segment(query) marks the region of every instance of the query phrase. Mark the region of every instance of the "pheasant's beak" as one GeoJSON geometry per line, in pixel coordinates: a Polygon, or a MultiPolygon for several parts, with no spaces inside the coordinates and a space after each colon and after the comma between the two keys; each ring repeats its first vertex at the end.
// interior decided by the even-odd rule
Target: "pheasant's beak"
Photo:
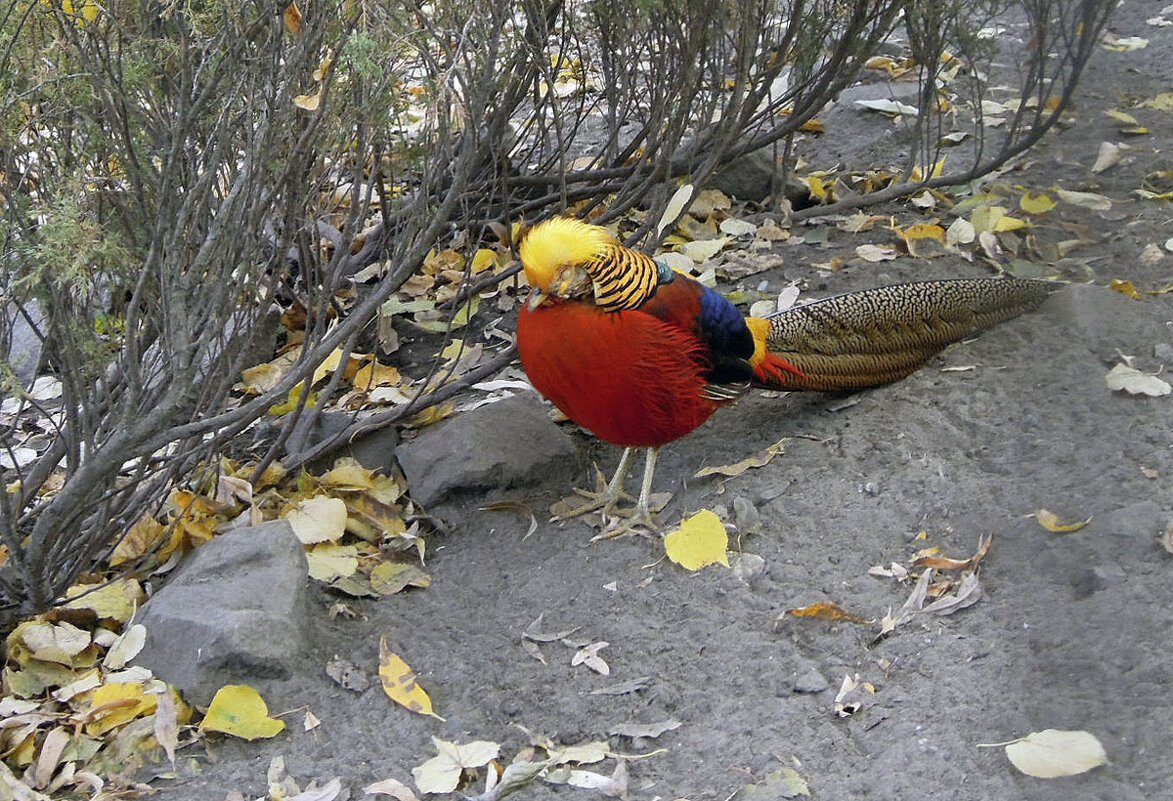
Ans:
{"type": "Polygon", "coordinates": [[[533,288],[526,302],[527,311],[532,312],[546,300],[547,296],[544,292],[536,288],[533,288]]]}

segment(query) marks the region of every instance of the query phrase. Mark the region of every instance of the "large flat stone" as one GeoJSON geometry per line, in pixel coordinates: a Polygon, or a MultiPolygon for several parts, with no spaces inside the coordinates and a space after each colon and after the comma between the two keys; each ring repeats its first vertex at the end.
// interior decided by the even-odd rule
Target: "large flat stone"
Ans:
{"type": "Polygon", "coordinates": [[[402,443],[395,452],[407,480],[412,499],[426,507],[467,494],[481,495],[491,490],[569,482],[579,465],[577,449],[572,439],[551,421],[536,393],[524,393],[484,406],[423,430],[415,439],[402,443]]]}
{"type": "Polygon", "coordinates": [[[140,621],[147,629],[146,645],[136,661],[152,670],[157,676],[175,685],[189,702],[206,706],[221,686],[240,683],[254,685],[259,681],[288,679],[303,662],[306,645],[306,619],[307,564],[304,549],[286,521],[280,520],[223,534],[195,550],[177,570],[169,582],[143,606],[140,621]]]}

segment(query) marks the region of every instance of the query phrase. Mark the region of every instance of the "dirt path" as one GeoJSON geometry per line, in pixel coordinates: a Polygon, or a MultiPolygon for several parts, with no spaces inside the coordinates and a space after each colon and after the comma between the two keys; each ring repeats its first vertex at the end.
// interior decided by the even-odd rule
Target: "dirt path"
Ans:
{"type": "MultiPolygon", "coordinates": [[[[953,349],[904,382],[845,399],[820,395],[746,398],[662,453],[657,486],[676,493],[661,519],[674,524],[686,513],[748,500],[761,516],[761,531],[742,536],[733,549],[760,557],[763,570],[748,581],[721,567],[690,574],[660,559],[659,545],[640,538],[593,544],[584,524],[542,525],[525,539],[526,524],[515,514],[446,509],[455,532],[431,542],[432,588],[359,605],[363,619],[328,621],[321,593],[318,658],[269,700],[274,709],[308,704],[323,725],[259,744],[225,742],[181,769],[182,780],[160,793],[162,799],[224,798],[231,790],[258,798],[271,756],[284,753],[288,772],[303,783],[340,777],[351,798],[363,798],[361,786],[389,776],[410,783],[412,769],[434,753],[430,738],[498,741],[507,760],[529,743],[524,728],[564,743],[604,739],[622,753],[663,752],[628,764],[630,798],[719,800],[783,767],[797,768],[816,799],[1108,799],[1128,801],[1161,797],[1173,782],[1167,751],[1173,728],[1170,580],[1173,558],[1157,540],[1173,516],[1173,400],[1110,393],[1103,378],[1120,353],[1135,355],[1146,370],[1161,366],[1153,348],[1173,345],[1173,302],[1167,294],[1133,300],[1102,287],[1116,277],[1150,289],[1173,281],[1173,255],[1146,266],[1137,260],[1146,245],[1173,237],[1168,205],[1132,198],[1145,173],[1168,168],[1173,131],[1168,112],[1132,110],[1153,133],[1130,140],[1125,161],[1098,177],[1089,170],[1101,141],[1119,141],[1115,122],[1101,113],[1173,89],[1173,34],[1143,23],[1161,4],[1129,3],[1114,22],[1120,34],[1148,36],[1150,47],[1133,53],[1099,53],[1081,88],[1075,124],[1049,138],[1009,183],[1102,192],[1114,201],[1110,212],[1067,209],[1049,224],[1081,224],[1094,241],[1058,264],[1065,277],[1102,285],[1067,288],[1033,313],[953,349]],[[829,600],[871,620],[901,607],[912,588],[867,572],[937,544],[950,556],[968,557],[986,533],[994,540],[980,573],[983,597],[953,616],[916,620],[875,643],[876,626],[778,617],[786,609],[829,600]],[[1086,729],[1103,741],[1111,764],[1079,777],[1046,781],[1018,774],[1000,750],[974,748],[1047,728],[1086,729]],[[390,704],[377,685],[359,696],[330,683],[321,668],[335,653],[372,667],[384,632],[393,648],[415,667],[446,722],[412,715],[390,704]],[[581,638],[605,642],[609,677],[569,663],[575,650],[559,643],[541,645],[547,665],[523,651],[521,632],[541,614],[543,631],[575,628],[581,638]],[[785,436],[785,453],[767,466],[728,480],[690,478],[701,466],[730,463],[761,452],[785,436]],[[849,719],[835,715],[834,698],[844,676],[857,674],[876,689],[849,719]],[[1046,532],[1029,514],[1042,508],[1091,523],[1072,534],[1046,532]],[[608,736],[617,723],[681,723],[655,739],[608,736]],[[597,693],[637,679],[640,689],[621,694],[597,693]]],[[[833,252],[785,249],[786,268],[763,276],[774,289],[803,276],[819,291],[842,291],[904,279],[984,274],[983,268],[957,259],[907,260],[845,269],[820,283],[812,266],[867,240],[836,236],[833,252]]],[[[521,792],[524,798],[600,797],[588,791],[536,784],[521,792]]],[[[550,484],[531,502],[543,509],[567,489],[550,484]]],[[[605,470],[618,453],[597,449],[605,470]]]]}

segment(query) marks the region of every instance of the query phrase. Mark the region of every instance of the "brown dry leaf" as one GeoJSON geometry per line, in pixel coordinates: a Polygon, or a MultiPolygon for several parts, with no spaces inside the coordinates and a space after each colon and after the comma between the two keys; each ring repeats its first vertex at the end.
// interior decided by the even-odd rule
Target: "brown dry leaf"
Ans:
{"type": "Polygon", "coordinates": [[[609,735],[633,738],[645,738],[654,739],[669,731],[677,729],[683,724],[679,721],[671,719],[663,722],[644,724],[621,724],[613,726],[608,731],[609,735]]]}
{"type": "Polygon", "coordinates": [[[737,477],[749,469],[762,467],[770,463],[776,456],[784,454],[784,445],[791,438],[785,437],[768,447],[763,453],[756,456],[748,457],[734,464],[702,468],[695,474],[694,478],[700,478],[712,475],[722,475],[730,477],[737,477]]]}
{"type": "Polygon", "coordinates": [[[328,676],[343,688],[358,693],[365,692],[370,684],[370,680],[360,667],[349,660],[336,656],[326,663],[325,671],[328,676]]]}
{"type": "Polygon", "coordinates": [[[1085,520],[1068,523],[1062,522],[1058,515],[1045,509],[1040,509],[1033,515],[1041,526],[1049,531],[1057,533],[1067,533],[1077,531],[1086,526],[1093,518],[1090,516],[1085,520]]]}
{"type": "Polygon", "coordinates": [[[169,760],[174,768],[175,762],[175,751],[178,746],[179,723],[179,709],[170,689],[158,694],[157,708],[154,717],[153,732],[156,739],[167,755],[169,760]]]}
{"type": "Polygon", "coordinates": [[[1091,169],[1092,172],[1097,174],[1103,172],[1119,163],[1121,156],[1121,148],[1117,144],[1105,141],[1100,144],[1095,162],[1091,169]]]}
{"type": "Polygon", "coordinates": [[[1159,397],[1171,394],[1173,387],[1166,381],[1155,374],[1143,372],[1123,363],[1119,363],[1110,370],[1105,377],[1108,388],[1113,391],[1123,391],[1135,395],[1143,395],[1151,397],[1159,397]]]}
{"type": "Polygon", "coordinates": [[[523,638],[541,643],[546,643],[559,641],[571,636],[577,631],[579,627],[575,627],[555,632],[543,632],[539,630],[545,613],[541,613],[523,632],[523,638]]]}
{"type": "Polygon", "coordinates": [[[111,558],[111,565],[116,566],[141,557],[153,549],[162,539],[166,531],[166,527],[145,513],[126,533],[117,545],[111,558]]]}
{"type": "Polygon", "coordinates": [[[946,557],[927,555],[916,558],[912,563],[912,567],[925,567],[939,569],[953,569],[962,570],[974,568],[988,553],[992,540],[992,534],[980,538],[978,548],[974,555],[964,560],[958,560],[946,557]]]}
{"type": "Polygon", "coordinates": [[[731,199],[720,190],[712,189],[706,189],[699,192],[690,207],[690,213],[699,219],[704,219],[710,217],[719,212],[728,211],[732,205],[731,199]]]}
{"type": "Polygon", "coordinates": [[[834,701],[834,707],[836,714],[840,717],[850,717],[862,708],[867,694],[875,695],[875,689],[873,685],[867,682],[861,682],[859,673],[852,675],[845,675],[834,701]]]}
{"type": "Polygon", "coordinates": [[[899,626],[908,623],[916,617],[925,604],[932,578],[933,569],[929,568],[921,574],[909,597],[899,611],[894,616],[890,610],[881,621],[881,629],[876,639],[882,638],[899,626]]]}
{"type": "Polygon", "coordinates": [[[855,623],[868,624],[873,622],[854,614],[848,612],[833,602],[825,601],[798,608],[786,609],[778,618],[787,616],[816,618],[826,620],[844,620],[855,623]]]}
{"type": "Polygon", "coordinates": [[[1064,202],[1097,211],[1107,211],[1111,209],[1112,205],[1111,199],[1100,194],[1067,190],[1055,188],[1056,195],[1064,202]]]}
{"type": "Polygon", "coordinates": [[[952,588],[956,591],[951,595],[943,595],[922,608],[921,613],[946,616],[977,603],[982,598],[982,591],[979,580],[975,572],[970,571],[963,574],[962,579],[952,588]]]}
{"type": "Polygon", "coordinates": [[[316,111],[320,105],[322,93],[322,88],[319,84],[318,90],[313,94],[307,95],[298,95],[293,98],[294,105],[308,111],[316,111]]]}
{"type": "Polygon", "coordinates": [[[610,671],[609,665],[597,653],[610,644],[605,641],[599,641],[583,647],[576,652],[571,661],[572,666],[584,665],[603,676],[609,675],[610,671]]]}
{"type": "Polygon", "coordinates": [[[879,246],[872,244],[859,245],[855,250],[857,256],[869,262],[878,262],[897,259],[898,253],[892,248],[879,246]]]}
{"type": "Polygon", "coordinates": [[[295,2],[289,4],[286,8],[284,12],[283,18],[286,29],[293,34],[301,33],[302,15],[295,2]]]}
{"type": "Polygon", "coordinates": [[[392,796],[397,801],[420,801],[414,792],[406,785],[392,778],[388,778],[371,784],[361,789],[363,793],[371,795],[379,794],[392,796]]]}

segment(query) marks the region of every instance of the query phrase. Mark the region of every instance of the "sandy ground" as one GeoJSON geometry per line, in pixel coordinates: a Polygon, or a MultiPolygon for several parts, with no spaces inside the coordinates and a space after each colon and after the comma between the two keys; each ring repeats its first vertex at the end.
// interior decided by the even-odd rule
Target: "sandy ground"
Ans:
{"type": "MultiPolygon", "coordinates": [[[[1173,731],[1170,580],[1173,558],[1157,540],[1173,516],[1173,400],[1110,393],[1103,378],[1122,352],[1150,371],[1162,365],[1153,348],[1173,344],[1173,297],[1161,294],[1133,300],[1103,287],[1114,277],[1151,289],[1173,281],[1173,255],[1144,267],[1137,258],[1146,245],[1173,237],[1168,205],[1134,199],[1144,173],[1168,168],[1173,131],[1168,112],[1134,110],[1154,133],[1133,139],[1125,161],[1098,177],[1089,170],[1101,141],[1119,141],[1114,122],[1100,113],[1172,89],[1173,34],[1143,25],[1161,4],[1131,3],[1115,21],[1120,34],[1150,36],[1150,48],[1127,54],[1100,52],[1079,93],[1076,124],[1049,137],[1009,183],[1099,191],[1114,200],[1108,213],[1064,207],[1042,225],[1057,239],[1064,224],[1085,224],[1093,241],[1055,267],[1065,278],[1099,285],[1066,288],[1035,312],[953,348],[906,381],[846,398],[822,395],[746,398],[662,453],[656,487],[675,493],[661,519],[671,526],[692,511],[750,501],[761,516],[761,530],[736,537],[732,550],[761,557],[763,570],[748,580],[717,566],[692,575],[661,559],[660,545],[641,537],[589,545],[593,532],[582,523],[541,524],[529,538],[518,514],[448,509],[453,533],[431,539],[432,588],[356,605],[360,619],[330,621],[325,611],[333,599],[317,589],[316,656],[269,700],[274,710],[308,705],[323,725],[260,743],[218,742],[186,754],[180,782],[158,782],[163,800],[265,795],[265,768],[278,753],[301,784],[341,777],[346,797],[361,798],[363,785],[389,776],[410,783],[411,769],[435,753],[430,738],[498,741],[507,760],[529,743],[525,729],[567,743],[606,738],[617,753],[662,752],[628,764],[631,799],[721,799],[781,768],[795,767],[817,799],[1156,799],[1173,784],[1167,746],[1173,731]],[[958,559],[971,555],[983,534],[994,538],[980,571],[983,598],[955,615],[914,621],[876,642],[877,625],[778,617],[787,609],[827,600],[875,621],[905,603],[912,586],[867,573],[934,544],[958,559]],[[975,748],[1047,728],[1088,730],[1104,743],[1110,764],[1075,778],[1044,780],[1020,775],[999,748],[975,748]],[[416,670],[446,722],[413,715],[391,704],[376,684],[360,696],[333,684],[322,668],[337,653],[373,671],[383,633],[416,670]],[[522,631],[541,614],[543,631],[577,628],[576,637],[604,642],[609,677],[570,664],[574,649],[558,642],[541,645],[547,665],[522,650],[522,631]],[[697,469],[754,456],[786,436],[785,454],[734,479],[691,479],[697,469]],[[834,696],[848,673],[875,686],[851,718],[835,715],[834,696]],[[682,725],[653,739],[608,736],[614,725],[672,720],[682,725]],[[1079,532],[1051,533],[1029,515],[1044,507],[1069,520],[1092,518],[1079,532]],[[622,694],[596,693],[638,679],[641,689],[622,694]]],[[[987,268],[952,258],[851,266],[823,280],[812,266],[876,238],[835,233],[830,250],[782,249],[786,267],[763,275],[774,289],[805,276],[814,295],[906,279],[988,274],[987,268]]],[[[526,799],[602,797],[589,790],[535,784],[519,794],[526,799]]],[[[518,499],[544,509],[568,489],[552,483],[518,499]]],[[[592,453],[608,471],[618,450],[596,444],[592,453]]]]}

